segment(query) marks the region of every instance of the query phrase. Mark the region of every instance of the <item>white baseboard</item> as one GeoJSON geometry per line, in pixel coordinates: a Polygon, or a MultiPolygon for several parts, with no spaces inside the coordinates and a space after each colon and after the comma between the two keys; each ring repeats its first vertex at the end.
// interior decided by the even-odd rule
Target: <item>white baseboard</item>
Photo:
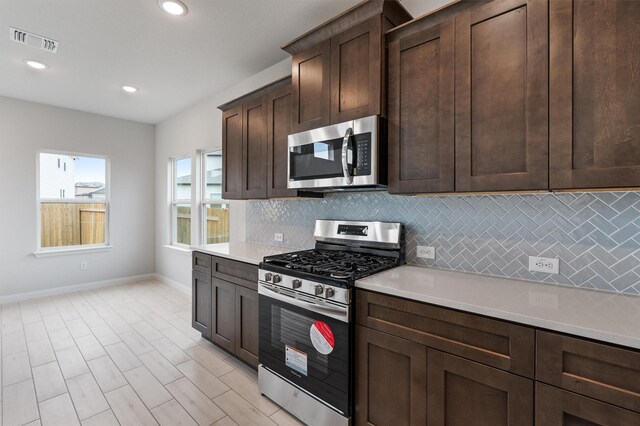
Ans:
{"type": "Polygon", "coordinates": [[[90,289],[93,289],[130,283],[148,280],[156,278],[156,274],[150,273],[151,274],[146,274],[99,281],[85,283],[74,285],[53,288],[29,292],[20,293],[4,296],[0,296],[0,304],[13,302],[36,298],[51,296],[61,294],[90,289]]]}
{"type": "Polygon", "coordinates": [[[168,285],[173,288],[186,294],[192,295],[192,290],[191,286],[186,286],[177,281],[171,279],[155,272],[154,278],[163,283],[168,285]]]}

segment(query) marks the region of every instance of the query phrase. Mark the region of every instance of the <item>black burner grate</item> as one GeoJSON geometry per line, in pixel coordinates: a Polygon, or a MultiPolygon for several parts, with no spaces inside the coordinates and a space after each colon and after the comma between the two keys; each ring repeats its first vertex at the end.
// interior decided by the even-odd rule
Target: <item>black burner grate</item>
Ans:
{"type": "Polygon", "coordinates": [[[349,278],[358,279],[396,266],[398,262],[396,258],[356,252],[337,250],[321,250],[316,249],[305,251],[272,256],[265,258],[265,262],[274,265],[282,266],[292,270],[297,270],[331,278],[345,279],[349,278]]]}

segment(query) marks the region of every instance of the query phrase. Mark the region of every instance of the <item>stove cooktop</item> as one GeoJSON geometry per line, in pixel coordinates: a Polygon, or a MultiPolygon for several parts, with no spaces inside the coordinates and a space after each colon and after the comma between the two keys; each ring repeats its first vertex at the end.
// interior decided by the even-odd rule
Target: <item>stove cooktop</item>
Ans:
{"type": "Polygon", "coordinates": [[[263,262],[268,265],[283,268],[288,271],[302,272],[316,276],[338,279],[356,280],[399,265],[398,259],[393,257],[342,250],[332,250],[312,249],[303,251],[265,257],[263,262]]]}

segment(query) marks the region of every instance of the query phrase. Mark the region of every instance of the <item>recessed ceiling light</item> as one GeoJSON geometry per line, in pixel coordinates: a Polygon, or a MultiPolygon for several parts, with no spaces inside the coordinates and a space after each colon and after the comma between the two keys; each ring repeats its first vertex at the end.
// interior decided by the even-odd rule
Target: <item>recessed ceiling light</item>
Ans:
{"type": "Polygon", "coordinates": [[[166,12],[170,14],[178,16],[185,15],[187,12],[187,8],[185,4],[178,0],[158,0],[159,6],[166,12]]]}
{"type": "Polygon", "coordinates": [[[122,88],[125,92],[132,93],[134,93],[138,91],[139,90],[135,87],[127,85],[123,85],[122,88]]]}
{"type": "Polygon", "coordinates": [[[24,62],[29,66],[32,68],[39,70],[42,70],[47,68],[49,67],[45,64],[34,60],[25,60],[24,62]]]}

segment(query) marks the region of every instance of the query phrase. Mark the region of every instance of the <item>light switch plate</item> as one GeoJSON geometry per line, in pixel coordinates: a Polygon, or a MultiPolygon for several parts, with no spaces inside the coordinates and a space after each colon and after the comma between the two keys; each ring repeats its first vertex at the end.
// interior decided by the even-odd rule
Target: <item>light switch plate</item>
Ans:
{"type": "Polygon", "coordinates": [[[283,234],[281,233],[274,233],[274,241],[279,242],[283,242],[283,234]]]}

